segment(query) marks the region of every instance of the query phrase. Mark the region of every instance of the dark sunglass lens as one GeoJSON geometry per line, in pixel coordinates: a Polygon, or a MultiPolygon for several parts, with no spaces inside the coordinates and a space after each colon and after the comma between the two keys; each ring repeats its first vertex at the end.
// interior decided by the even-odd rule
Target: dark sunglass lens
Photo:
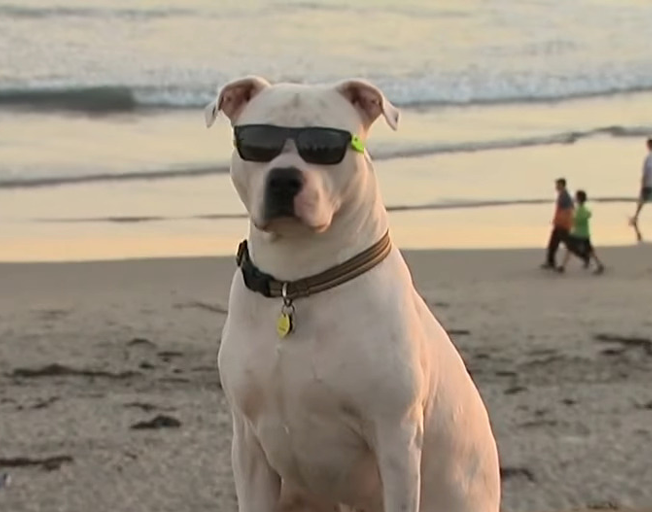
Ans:
{"type": "Polygon", "coordinates": [[[285,143],[287,135],[284,130],[277,127],[269,126],[265,126],[243,125],[235,128],[235,135],[236,147],[240,155],[243,160],[258,162],[268,162],[272,160],[281,153],[285,143]]]}
{"type": "Polygon", "coordinates": [[[350,139],[350,135],[346,132],[334,129],[320,128],[309,128],[301,131],[297,138],[297,147],[299,154],[306,162],[321,165],[333,165],[342,161],[346,153],[350,139]]]}

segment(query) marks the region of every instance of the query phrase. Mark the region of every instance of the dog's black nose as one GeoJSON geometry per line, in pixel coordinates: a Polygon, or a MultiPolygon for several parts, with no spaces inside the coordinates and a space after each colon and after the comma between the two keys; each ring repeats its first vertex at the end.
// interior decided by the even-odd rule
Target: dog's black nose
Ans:
{"type": "Polygon", "coordinates": [[[294,216],[294,198],[301,190],[304,183],[303,174],[299,169],[292,167],[273,168],[269,173],[266,181],[265,198],[265,216],[269,219],[282,216],[294,216]]]}
{"type": "Polygon", "coordinates": [[[303,175],[299,169],[292,167],[286,167],[282,168],[275,168],[270,171],[267,180],[267,188],[271,193],[279,195],[287,195],[293,197],[297,195],[303,186],[303,175]]]}

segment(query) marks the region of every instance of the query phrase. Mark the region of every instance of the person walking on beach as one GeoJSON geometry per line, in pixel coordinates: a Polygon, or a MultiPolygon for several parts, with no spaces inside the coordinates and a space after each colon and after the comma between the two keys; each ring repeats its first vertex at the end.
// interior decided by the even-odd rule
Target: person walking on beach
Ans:
{"type": "Polygon", "coordinates": [[[575,196],[577,206],[574,212],[572,230],[566,242],[567,250],[563,262],[557,269],[558,272],[563,273],[572,253],[574,253],[584,261],[586,268],[592,259],[596,264],[595,274],[602,274],[604,271],[604,266],[598,257],[591,242],[590,231],[590,224],[589,220],[593,214],[586,205],[587,197],[586,191],[578,190],[575,196]]]}
{"type": "Polygon", "coordinates": [[[546,262],[540,266],[545,269],[554,270],[557,268],[556,263],[556,255],[560,242],[566,244],[573,221],[573,215],[574,207],[573,200],[567,189],[567,184],[565,178],[558,178],[555,183],[555,187],[557,192],[556,208],[552,224],[553,228],[548,242],[546,262]]]}
{"type": "Polygon", "coordinates": [[[638,218],[643,207],[646,202],[652,202],[652,137],[647,139],[646,146],[647,144],[648,154],[644,160],[640,191],[634,216],[630,220],[630,224],[635,230],[638,242],[642,241],[642,235],[638,227],[638,218]]]}

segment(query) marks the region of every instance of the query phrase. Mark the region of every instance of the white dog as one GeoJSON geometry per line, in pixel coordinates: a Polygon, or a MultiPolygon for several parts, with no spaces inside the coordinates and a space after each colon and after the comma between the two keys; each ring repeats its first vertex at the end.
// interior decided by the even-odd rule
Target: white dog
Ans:
{"type": "Polygon", "coordinates": [[[375,86],[357,79],[329,86],[270,84],[262,78],[248,77],[227,84],[205,111],[208,127],[222,110],[234,126],[234,150],[231,166],[232,181],[251,218],[248,242],[241,243],[218,360],[221,379],[233,416],[232,464],[240,512],[275,512],[294,500],[313,510],[360,510],[369,512],[499,512],[500,482],[497,450],[485,406],[456,349],[413,286],[410,272],[400,253],[389,241],[387,218],[372,165],[364,146],[370,126],[381,115],[396,130],[399,112],[375,86]]]}

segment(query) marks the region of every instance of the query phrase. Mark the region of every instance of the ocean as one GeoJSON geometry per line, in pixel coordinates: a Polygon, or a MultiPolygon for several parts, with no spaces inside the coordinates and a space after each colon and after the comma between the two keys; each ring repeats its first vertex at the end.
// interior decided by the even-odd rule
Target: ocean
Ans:
{"type": "Polygon", "coordinates": [[[565,175],[573,187],[585,187],[602,215],[602,243],[621,244],[634,240],[625,224],[626,212],[632,209],[644,153],[643,138],[652,134],[652,2],[641,0],[440,0],[359,0],[355,2],[334,0],[152,0],[137,2],[122,0],[0,0],[0,259],[75,259],[131,256],[228,253],[246,230],[243,211],[228,180],[230,137],[226,120],[209,132],[203,124],[203,109],[221,84],[243,75],[258,74],[272,81],[326,82],[360,76],[375,82],[402,111],[402,125],[396,134],[378,123],[369,145],[399,239],[408,247],[490,247],[543,245],[549,222],[553,177],[565,175]]]}

